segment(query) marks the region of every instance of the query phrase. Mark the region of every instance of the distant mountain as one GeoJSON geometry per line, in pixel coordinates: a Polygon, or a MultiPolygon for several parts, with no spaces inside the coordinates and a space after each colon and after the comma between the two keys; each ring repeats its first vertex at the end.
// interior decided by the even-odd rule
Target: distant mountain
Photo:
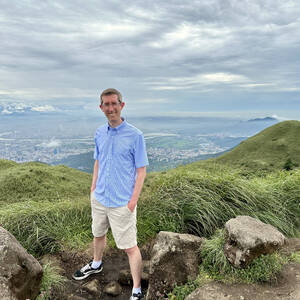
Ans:
{"type": "MultiPolygon", "coordinates": [[[[214,158],[226,152],[219,152],[221,153],[209,154],[199,155],[195,157],[191,158],[168,160],[159,160],[154,157],[149,156],[149,165],[147,168],[147,172],[151,172],[162,171],[174,168],[179,165],[183,165],[191,163],[197,161],[201,160],[205,160],[209,158],[214,158]]],[[[88,173],[92,173],[93,171],[94,160],[93,157],[93,152],[86,153],[75,155],[71,155],[65,158],[52,163],[52,165],[60,165],[60,164],[83,171],[88,173]]]]}
{"type": "Polygon", "coordinates": [[[249,119],[248,122],[253,122],[268,121],[279,121],[277,118],[273,117],[264,117],[266,118],[261,118],[249,119]]]}
{"type": "Polygon", "coordinates": [[[300,135],[300,121],[284,121],[269,127],[250,138],[242,142],[231,151],[215,159],[217,162],[247,167],[251,169],[271,170],[278,169],[282,169],[285,163],[290,159],[295,165],[300,165],[300,143],[299,139],[300,135]]]}
{"type": "Polygon", "coordinates": [[[59,111],[54,107],[51,105],[45,104],[47,105],[32,105],[19,102],[17,103],[8,103],[0,104],[0,115],[7,116],[12,116],[28,114],[33,114],[40,113],[38,114],[45,113],[51,113],[59,111]]]}

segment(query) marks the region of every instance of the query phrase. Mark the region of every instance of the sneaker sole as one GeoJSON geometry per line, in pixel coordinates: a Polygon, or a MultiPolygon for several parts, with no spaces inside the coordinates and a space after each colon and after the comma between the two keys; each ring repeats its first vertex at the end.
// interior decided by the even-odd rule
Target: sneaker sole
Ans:
{"type": "Polygon", "coordinates": [[[95,274],[100,273],[103,269],[103,267],[101,267],[101,269],[94,271],[81,277],[74,277],[74,275],[72,275],[72,278],[75,280],[82,280],[93,274],[95,274]]]}

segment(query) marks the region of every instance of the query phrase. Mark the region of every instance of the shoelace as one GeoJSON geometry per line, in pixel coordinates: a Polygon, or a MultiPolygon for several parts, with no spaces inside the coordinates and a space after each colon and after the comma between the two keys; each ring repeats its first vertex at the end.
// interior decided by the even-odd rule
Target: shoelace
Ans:
{"type": "Polygon", "coordinates": [[[86,265],[79,270],[82,272],[83,272],[91,268],[90,264],[88,264],[86,265]]]}

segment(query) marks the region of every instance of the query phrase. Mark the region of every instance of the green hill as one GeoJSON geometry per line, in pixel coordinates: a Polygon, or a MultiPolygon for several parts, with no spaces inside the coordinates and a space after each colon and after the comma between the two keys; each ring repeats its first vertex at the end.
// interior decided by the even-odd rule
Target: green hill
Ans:
{"type": "Polygon", "coordinates": [[[216,162],[221,163],[229,164],[233,166],[240,166],[255,170],[263,170],[270,171],[282,169],[287,161],[290,159],[292,163],[293,167],[300,165],[300,144],[299,140],[300,134],[300,121],[284,121],[267,128],[254,136],[242,142],[231,151],[226,153],[215,159],[216,162]]]}
{"type": "MultiPolygon", "coordinates": [[[[300,163],[300,150],[297,138],[300,132],[300,121],[287,121],[272,126],[243,142],[230,152],[216,159],[201,161],[167,171],[148,174],[139,202],[139,210],[137,222],[139,243],[143,243],[152,238],[161,230],[195,234],[208,237],[212,235],[216,229],[223,227],[225,222],[238,215],[250,215],[276,227],[288,236],[299,235],[300,197],[300,170],[283,171],[282,166],[289,157],[294,163],[300,163]],[[252,169],[252,176],[244,176],[241,166],[252,169]],[[270,171],[261,176],[258,170],[262,168],[270,171]]],[[[91,227],[91,215],[89,199],[89,192],[91,181],[91,175],[65,166],[54,166],[33,162],[20,164],[5,160],[0,160],[0,224],[14,234],[26,249],[33,254],[38,255],[56,251],[62,247],[83,247],[92,240],[91,227]]],[[[108,241],[112,245],[112,238],[108,241]]]]}
{"type": "Polygon", "coordinates": [[[33,162],[23,163],[21,164],[5,160],[0,160],[0,206],[4,204],[20,202],[28,200],[37,201],[56,201],[59,199],[71,199],[74,197],[88,195],[91,181],[91,175],[61,165],[53,167],[43,163],[33,162]]]}

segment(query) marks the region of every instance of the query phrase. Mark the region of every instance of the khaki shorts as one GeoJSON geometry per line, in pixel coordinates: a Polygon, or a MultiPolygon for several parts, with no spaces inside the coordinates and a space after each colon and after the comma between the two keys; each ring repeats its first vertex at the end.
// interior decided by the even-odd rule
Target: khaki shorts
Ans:
{"type": "Polygon", "coordinates": [[[137,240],[136,235],[137,231],[136,226],[136,206],[133,212],[131,212],[127,205],[120,207],[106,207],[101,204],[95,197],[93,191],[91,194],[92,224],[92,232],[94,237],[100,237],[105,235],[110,227],[116,244],[119,249],[128,249],[133,247],[137,245],[137,240]]]}

